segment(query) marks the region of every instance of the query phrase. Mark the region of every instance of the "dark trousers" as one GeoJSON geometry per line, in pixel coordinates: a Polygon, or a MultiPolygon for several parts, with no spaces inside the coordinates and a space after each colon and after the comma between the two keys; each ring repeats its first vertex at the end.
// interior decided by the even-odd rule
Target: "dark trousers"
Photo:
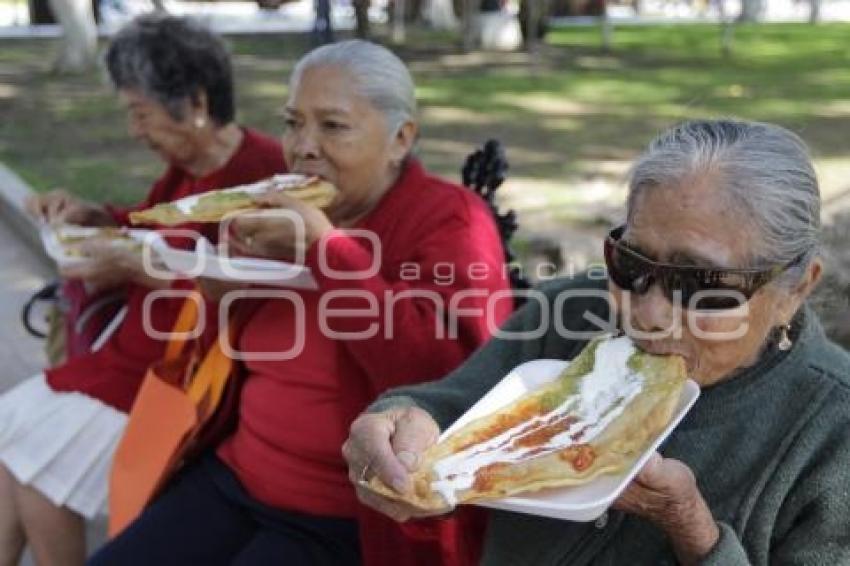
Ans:
{"type": "Polygon", "coordinates": [[[331,14],[331,0],[314,0],[315,20],[313,30],[313,41],[319,45],[333,42],[334,38],[331,14]]]}
{"type": "Polygon", "coordinates": [[[360,564],[358,529],[356,520],[312,516],[269,507],[251,498],[230,470],[214,456],[208,456],[181,474],[164,494],[153,503],[132,525],[98,552],[89,562],[89,566],[207,566],[226,565],[253,566],[278,565],[297,566],[304,565],[339,566],[360,564]]]}

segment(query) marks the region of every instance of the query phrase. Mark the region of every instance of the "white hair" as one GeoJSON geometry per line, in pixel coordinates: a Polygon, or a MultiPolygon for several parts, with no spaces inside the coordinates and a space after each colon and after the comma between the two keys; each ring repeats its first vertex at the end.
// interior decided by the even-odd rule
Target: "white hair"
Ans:
{"type": "Polygon", "coordinates": [[[787,280],[800,273],[820,250],[820,198],[818,182],[806,145],[797,135],[784,128],[771,124],[732,120],[697,120],[682,123],[663,133],[653,141],[631,170],[627,206],[631,218],[639,193],[654,187],[677,187],[690,177],[709,174],[738,207],[742,216],[753,223],[760,238],[749,253],[753,262],[771,265],[783,265],[798,259],[787,280]]]}
{"type": "Polygon", "coordinates": [[[396,55],[386,48],[377,44],[362,40],[348,40],[319,47],[309,52],[298,61],[290,77],[290,92],[294,92],[297,87],[304,72],[314,68],[332,66],[346,70],[352,76],[354,89],[384,115],[390,135],[395,135],[405,122],[415,121],[416,107],[414,84],[406,65],[396,55]]]}

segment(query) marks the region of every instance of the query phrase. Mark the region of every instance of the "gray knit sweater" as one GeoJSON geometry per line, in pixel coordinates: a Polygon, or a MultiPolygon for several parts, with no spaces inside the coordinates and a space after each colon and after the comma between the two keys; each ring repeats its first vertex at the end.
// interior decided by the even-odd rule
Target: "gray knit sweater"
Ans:
{"type": "MultiPolygon", "coordinates": [[[[725,566],[751,564],[850,565],[850,355],[826,339],[814,314],[805,308],[797,317],[794,345],[787,353],[771,347],[755,366],[718,385],[704,389],[696,405],[661,448],[662,455],[682,460],[694,471],[701,492],[719,526],[722,538],[702,564],[725,566]]],[[[649,565],[677,563],[666,536],[648,520],[611,510],[595,523],[575,523],[494,510],[486,541],[484,563],[494,565],[649,565]]],[[[572,359],[587,341],[564,339],[551,327],[539,340],[491,340],[462,366],[441,381],[390,391],[370,408],[379,411],[396,404],[415,404],[429,412],[444,429],[516,365],[538,358],[572,359]]],[[[597,298],[574,298],[561,302],[558,314],[553,310],[557,297],[567,290],[604,288],[606,282],[583,277],[552,283],[543,289],[551,308],[546,309],[533,300],[506,323],[504,330],[515,331],[541,328],[541,318],[562,319],[567,329],[594,332],[609,315],[607,301],[597,298]]]]}

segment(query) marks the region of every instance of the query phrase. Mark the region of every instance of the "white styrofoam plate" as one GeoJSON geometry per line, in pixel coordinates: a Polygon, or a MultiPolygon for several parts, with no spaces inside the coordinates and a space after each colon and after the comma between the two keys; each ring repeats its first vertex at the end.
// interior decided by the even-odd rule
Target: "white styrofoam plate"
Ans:
{"type": "MultiPolygon", "coordinates": [[[[478,502],[477,505],[498,509],[574,521],[593,521],[605,512],[632,480],[651,456],[676,427],[694,404],[700,393],[698,385],[693,380],[687,380],[672,419],[666,428],[628,470],[616,475],[603,475],[584,485],[560,488],[553,488],[496,500],[478,502]]],[[[557,378],[568,365],[569,361],[542,359],[528,362],[516,367],[491,390],[441,435],[440,440],[472,420],[489,414],[510,403],[526,393],[557,378]]]]}
{"type": "MultiPolygon", "coordinates": [[[[70,267],[82,265],[89,261],[87,257],[69,254],[66,246],[62,243],[60,238],[67,236],[85,238],[98,236],[101,232],[102,228],[73,225],[52,226],[44,225],[40,228],[40,236],[46,253],[56,262],[59,267],[70,267]]],[[[123,231],[134,240],[143,244],[147,239],[152,237],[156,240],[156,233],[150,230],[136,229],[128,229],[123,231]]],[[[113,240],[115,246],[126,246],[128,242],[122,239],[113,240]]]]}
{"type": "Polygon", "coordinates": [[[163,240],[153,243],[154,249],[170,271],[192,278],[203,277],[224,281],[254,283],[282,287],[316,290],[318,286],[309,269],[303,266],[284,262],[265,259],[220,256],[209,241],[202,237],[196,241],[196,249],[192,251],[173,248],[163,240]]]}

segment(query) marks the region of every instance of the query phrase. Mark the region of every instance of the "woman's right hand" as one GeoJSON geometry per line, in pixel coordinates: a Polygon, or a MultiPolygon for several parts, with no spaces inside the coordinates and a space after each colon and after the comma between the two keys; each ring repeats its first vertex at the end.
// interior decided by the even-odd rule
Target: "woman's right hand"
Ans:
{"type": "Polygon", "coordinates": [[[386,498],[364,486],[363,482],[373,475],[377,475],[386,485],[403,494],[413,489],[410,473],[415,471],[425,450],[436,442],[440,433],[439,426],[428,413],[417,407],[398,407],[379,413],[364,413],[352,423],[348,440],[344,443],[342,451],[349,467],[349,478],[356,487],[358,497],[362,503],[400,522],[415,518],[441,514],[445,512],[427,512],[407,504],[386,498]]]}
{"type": "Polygon", "coordinates": [[[26,202],[26,209],[35,218],[54,225],[59,224],[74,224],[88,226],[96,226],[115,225],[114,220],[109,213],[100,206],[80,199],[61,189],[57,189],[47,193],[30,197],[26,202]]]}

